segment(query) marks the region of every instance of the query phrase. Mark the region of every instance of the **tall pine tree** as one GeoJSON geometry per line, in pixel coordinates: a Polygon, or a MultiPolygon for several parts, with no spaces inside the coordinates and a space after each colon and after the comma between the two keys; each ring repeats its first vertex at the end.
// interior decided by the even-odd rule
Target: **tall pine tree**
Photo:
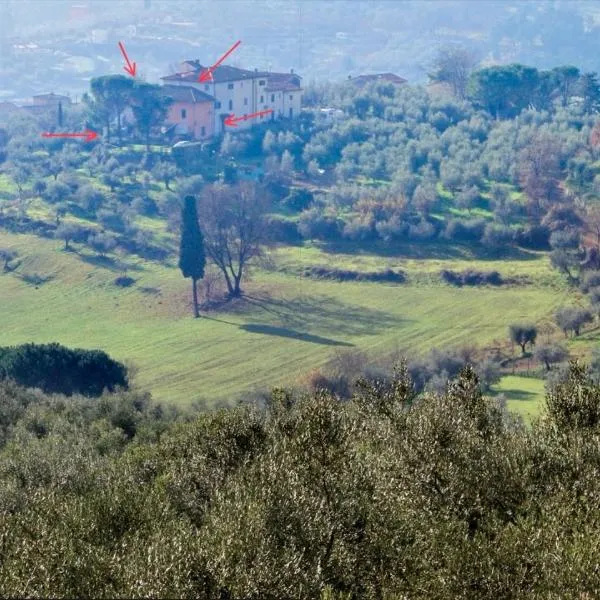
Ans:
{"type": "Polygon", "coordinates": [[[204,240],[199,225],[195,197],[186,195],[182,212],[181,235],[180,247],[179,266],[184,277],[192,279],[193,303],[195,319],[199,317],[197,290],[197,280],[204,278],[204,273],[206,261],[204,246],[204,240]]]}

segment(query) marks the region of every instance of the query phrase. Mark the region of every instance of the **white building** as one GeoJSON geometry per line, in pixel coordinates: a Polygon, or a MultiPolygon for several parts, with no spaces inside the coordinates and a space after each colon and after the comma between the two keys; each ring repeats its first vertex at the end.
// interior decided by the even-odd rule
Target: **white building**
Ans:
{"type": "Polygon", "coordinates": [[[300,114],[302,90],[300,86],[301,77],[293,73],[273,73],[256,70],[252,71],[224,65],[217,67],[212,73],[212,81],[200,83],[199,76],[207,67],[202,65],[197,61],[186,61],[181,65],[181,72],[161,78],[167,85],[183,85],[195,88],[214,97],[215,101],[214,120],[214,133],[218,135],[228,128],[224,124],[224,120],[231,115],[238,117],[270,109],[274,112],[254,118],[237,122],[237,127],[232,130],[246,129],[257,123],[283,118],[294,118],[300,114]]]}

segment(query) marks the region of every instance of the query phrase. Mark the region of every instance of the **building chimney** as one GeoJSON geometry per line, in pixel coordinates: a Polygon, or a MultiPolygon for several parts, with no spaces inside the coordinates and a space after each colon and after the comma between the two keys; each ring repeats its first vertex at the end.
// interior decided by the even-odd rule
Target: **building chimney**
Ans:
{"type": "Polygon", "coordinates": [[[258,68],[255,68],[254,71],[257,72],[258,72],[258,68]]]}
{"type": "Polygon", "coordinates": [[[348,80],[351,80],[352,78],[352,76],[350,75],[348,75],[348,80]]]}
{"type": "Polygon", "coordinates": [[[291,75],[292,74],[294,74],[294,70],[292,67],[290,70],[291,75]]]}

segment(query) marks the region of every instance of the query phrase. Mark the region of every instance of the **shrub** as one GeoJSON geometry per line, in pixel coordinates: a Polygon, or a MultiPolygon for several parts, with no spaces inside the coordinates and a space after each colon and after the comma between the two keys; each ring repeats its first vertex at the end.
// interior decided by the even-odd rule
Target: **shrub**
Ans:
{"type": "Polygon", "coordinates": [[[46,189],[43,193],[43,198],[48,202],[52,203],[56,203],[64,201],[70,199],[71,195],[71,191],[69,187],[64,183],[60,181],[52,181],[47,185],[46,189]]]}
{"type": "Polygon", "coordinates": [[[138,214],[151,217],[158,214],[158,207],[154,199],[146,195],[142,196],[139,196],[133,200],[131,205],[134,211],[138,214]]]}
{"type": "Polygon", "coordinates": [[[496,225],[490,223],[485,226],[484,233],[481,239],[481,243],[488,248],[495,250],[500,250],[510,245],[513,241],[514,236],[513,232],[510,228],[496,225]]]}
{"type": "Polygon", "coordinates": [[[79,206],[88,214],[95,214],[105,201],[104,193],[90,185],[85,185],[79,189],[76,195],[76,199],[79,206]]]}
{"type": "Polygon", "coordinates": [[[108,229],[115,231],[119,233],[123,233],[126,228],[126,224],[124,219],[122,215],[118,213],[104,209],[98,212],[97,217],[98,222],[103,228],[108,229]]]}
{"type": "Polygon", "coordinates": [[[362,281],[379,282],[402,283],[406,280],[405,274],[400,271],[394,271],[390,269],[378,272],[364,272],[349,270],[334,269],[323,267],[307,267],[304,271],[305,276],[340,281],[362,281]]]}
{"type": "Polygon", "coordinates": [[[588,293],[593,288],[600,289],[600,271],[589,271],[585,273],[581,288],[584,293],[588,293]]]}
{"type": "Polygon", "coordinates": [[[515,238],[518,245],[524,248],[536,250],[547,250],[550,248],[549,243],[550,232],[547,227],[539,225],[540,226],[529,226],[521,230],[518,230],[515,238]]]}
{"type": "Polygon", "coordinates": [[[368,217],[366,218],[360,215],[344,223],[343,233],[343,237],[347,239],[364,241],[372,239],[375,237],[375,231],[372,220],[368,217]]]}
{"type": "Polygon", "coordinates": [[[436,235],[437,231],[434,225],[428,221],[422,220],[418,223],[409,225],[408,231],[408,235],[409,239],[419,241],[427,241],[433,239],[436,235]]]}
{"type": "Polygon", "coordinates": [[[295,244],[302,241],[302,236],[301,236],[296,223],[287,219],[272,216],[267,219],[266,223],[269,240],[273,242],[279,242],[291,244],[295,244]]]}
{"type": "Polygon", "coordinates": [[[39,388],[48,393],[59,393],[67,395],[78,393],[88,396],[100,396],[105,389],[111,391],[118,387],[127,388],[127,371],[124,365],[111,359],[107,354],[99,350],[70,349],[55,343],[40,345],[32,344],[10,347],[0,347],[0,379],[12,379],[22,386],[39,388]]]}
{"type": "Polygon", "coordinates": [[[136,280],[128,276],[119,276],[114,280],[114,284],[119,287],[124,287],[124,288],[132,286],[135,282],[136,280]]]}
{"type": "Polygon", "coordinates": [[[334,240],[339,238],[343,223],[337,217],[326,215],[319,209],[312,208],[301,213],[298,224],[298,230],[303,238],[308,239],[334,240]]]}
{"type": "Polygon", "coordinates": [[[486,223],[484,219],[460,220],[453,219],[448,222],[443,236],[452,241],[459,242],[479,242],[483,235],[485,229],[486,223]]]}
{"type": "Polygon", "coordinates": [[[492,285],[497,286],[507,283],[497,271],[487,271],[466,270],[462,272],[456,272],[448,270],[444,270],[440,271],[441,278],[448,283],[460,287],[464,285],[472,286],[483,285],[492,285]]]}
{"type": "Polygon", "coordinates": [[[314,200],[313,194],[308,190],[300,188],[292,188],[288,196],[284,198],[282,203],[288,208],[293,211],[299,212],[308,209],[314,200]]]}

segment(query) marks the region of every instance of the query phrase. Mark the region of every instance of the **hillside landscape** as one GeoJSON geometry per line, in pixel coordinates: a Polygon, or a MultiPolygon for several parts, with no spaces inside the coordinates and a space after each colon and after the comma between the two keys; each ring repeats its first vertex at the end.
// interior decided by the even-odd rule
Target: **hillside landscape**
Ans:
{"type": "Polygon", "coordinates": [[[596,49],[600,13],[592,2],[488,2],[484,8],[468,2],[229,2],[232,19],[221,21],[222,2],[126,1],[117,19],[104,2],[23,1],[1,4],[0,127],[0,581],[1,597],[187,597],[211,599],[592,598],[600,593],[598,550],[600,523],[600,70],[596,49]]]}

